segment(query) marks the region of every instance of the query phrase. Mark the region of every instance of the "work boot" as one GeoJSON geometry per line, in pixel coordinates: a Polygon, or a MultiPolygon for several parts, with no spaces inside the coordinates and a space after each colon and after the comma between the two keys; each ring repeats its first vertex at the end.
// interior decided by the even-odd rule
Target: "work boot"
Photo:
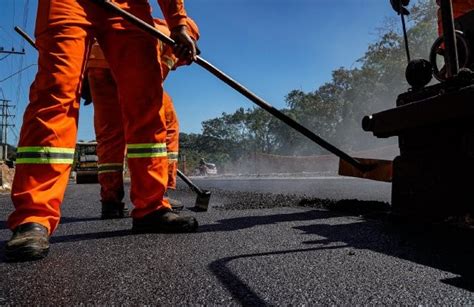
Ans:
{"type": "Polygon", "coordinates": [[[11,262],[38,260],[46,257],[49,251],[49,237],[47,228],[40,224],[36,223],[27,223],[20,225],[13,230],[13,234],[11,238],[7,243],[5,249],[5,254],[7,261],[13,261],[11,262]]]}
{"type": "Polygon", "coordinates": [[[133,224],[132,231],[140,233],[181,233],[194,232],[197,230],[198,224],[197,220],[193,217],[184,217],[177,214],[170,210],[167,209],[155,211],[146,215],[142,218],[137,219],[133,219],[133,224]]]}
{"type": "Polygon", "coordinates": [[[102,205],[101,219],[115,219],[127,217],[129,216],[129,211],[128,209],[123,202],[118,203],[116,202],[104,202],[103,200],[102,205]]]}

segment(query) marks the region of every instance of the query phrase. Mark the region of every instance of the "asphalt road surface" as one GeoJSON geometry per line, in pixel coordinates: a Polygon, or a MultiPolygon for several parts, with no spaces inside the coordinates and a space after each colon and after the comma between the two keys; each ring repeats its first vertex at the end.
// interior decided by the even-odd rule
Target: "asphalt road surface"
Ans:
{"type": "MultiPolygon", "coordinates": [[[[368,304],[451,305],[474,305],[474,236],[472,231],[440,225],[421,225],[393,220],[385,214],[390,198],[390,185],[363,180],[327,177],[299,179],[196,179],[197,184],[212,191],[211,207],[208,212],[196,212],[186,209],[182,213],[196,216],[200,223],[199,232],[191,234],[131,234],[131,218],[100,221],[99,185],[69,185],[63,205],[63,218],[60,226],[51,239],[50,255],[44,260],[26,263],[7,263],[0,255],[0,305],[55,305],[100,304],[181,306],[186,305],[364,305],[368,304]]],[[[8,195],[0,195],[0,243],[2,250],[10,235],[5,221],[13,206],[8,195]]],[[[196,197],[185,187],[181,185],[171,196],[184,201],[190,209],[196,197]]]]}

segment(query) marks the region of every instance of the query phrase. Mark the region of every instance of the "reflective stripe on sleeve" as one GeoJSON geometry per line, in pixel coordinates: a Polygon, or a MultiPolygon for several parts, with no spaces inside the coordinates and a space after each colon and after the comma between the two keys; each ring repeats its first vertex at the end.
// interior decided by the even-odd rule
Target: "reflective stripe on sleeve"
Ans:
{"type": "Polygon", "coordinates": [[[19,164],[72,164],[74,160],[74,154],[75,148],[46,147],[36,146],[32,146],[30,147],[17,147],[17,156],[16,163],[19,164]]]}
{"type": "Polygon", "coordinates": [[[142,158],[163,157],[167,157],[166,144],[164,143],[152,143],[148,144],[127,144],[127,158],[142,158]]]}

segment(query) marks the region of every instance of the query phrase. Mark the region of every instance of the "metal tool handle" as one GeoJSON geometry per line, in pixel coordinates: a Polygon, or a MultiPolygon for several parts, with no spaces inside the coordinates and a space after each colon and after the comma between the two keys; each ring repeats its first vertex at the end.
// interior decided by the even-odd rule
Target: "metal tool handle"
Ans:
{"type": "MultiPolygon", "coordinates": [[[[197,55],[196,63],[208,71],[234,89],[265,110],[274,116],[330,152],[349,163],[356,168],[362,171],[366,171],[366,166],[320,137],[285,114],[278,110],[237,82],[223,72],[201,57],[197,55]]],[[[136,26],[148,33],[168,44],[174,46],[176,42],[162,33],[153,26],[147,23],[117,6],[113,3],[107,0],[92,0],[104,7],[111,10],[136,26]]]]}
{"type": "Polygon", "coordinates": [[[407,62],[410,63],[411,59],[409,45],[407,32],[405,18],[405,16],[402,12],[401,17],[402,27],[404,39],[405,49],[407,58],[407,62]]]}
{"type": "Polygon", "coordinates": [[[459,73],[459,63],[457,49],[454,21],[452,4],[451,0],[441,0],[440,3],[443,32],[445,47],[445,61],[447,78],[451,78],[455,76],[459,73]]]}
{"type": "Polygon", "coordinates": [[[177,171],[177,175],[191,188],[194,192],[200,195],[203,194],[203,191],[196,185],[183,173],[178,169],[177,171]]]}
{"type": "Polygon", "coordinates": [[[21,35],[31,46],[37,50],[37,48],[33,39],[24,31],[19,27],[17,26],[15,26],[14,29],[17,33],[21,35]]]}

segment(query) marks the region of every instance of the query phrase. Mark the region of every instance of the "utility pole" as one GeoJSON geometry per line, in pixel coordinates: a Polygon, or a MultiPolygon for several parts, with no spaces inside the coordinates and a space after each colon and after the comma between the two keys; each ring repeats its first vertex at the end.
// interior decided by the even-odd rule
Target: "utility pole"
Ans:
{"type": "MultiPolygon", "coordinates": [[[[14,124],[9,124],[9,118],[16,116],[9,113],[9,108],[13,108],[16,106],[9,104],[11,100],[0,99],[0,147],[1,145],[0,154],[0,161],[7,161],[8,155],[8,144],[7,139],[8,131],[8,127],[14,127],[14,124]]],[[[11,54],[18,55],[25,55],[25,49],[23,48],[19,52],[12,47],[11,50],[5,50],[5,48],[0,45],[0,54],[7,54],[7,56],[11,54]]]]}
{"type": "Polygon", "coordinates": [[[0,144],[2,149],[1,151],[0,160],[6,161],[8,154],[8,146],[7,137],[8,127],[14,127],[14,124],[9,124],[9,119],[16,116],[9,113],[9,108],[14,108],[15,106],[10,104],[10,100],[0,99],[0,144]]]}

